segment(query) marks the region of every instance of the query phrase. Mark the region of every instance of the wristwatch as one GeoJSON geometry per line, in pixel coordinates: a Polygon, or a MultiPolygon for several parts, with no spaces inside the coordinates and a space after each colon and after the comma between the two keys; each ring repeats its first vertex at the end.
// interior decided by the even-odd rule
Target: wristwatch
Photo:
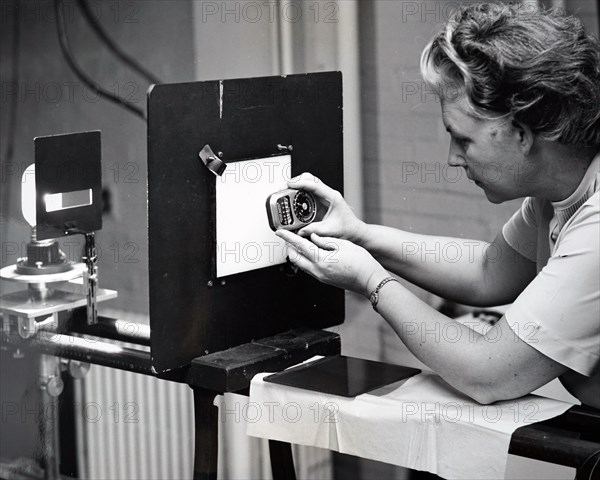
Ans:
{"type": "Polygon", "coordinates": [[[379,299],[379,292],[383,286],[392,281],[399,282],[396,278],[392,277],[385,277],[387,278],[383,279],[371,293],[369,296],[369,299],[373,308],[378,313],[377,306],[379,299]]]}

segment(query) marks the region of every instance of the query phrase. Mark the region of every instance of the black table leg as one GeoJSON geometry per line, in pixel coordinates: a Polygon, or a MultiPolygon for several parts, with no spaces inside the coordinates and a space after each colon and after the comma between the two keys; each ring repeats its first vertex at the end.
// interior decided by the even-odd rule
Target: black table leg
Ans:
{"type": "Polygon", "coordinates": [[[269,447],[273,480],[296,480],[296,476],[294,467],[294,463],[292,453],[291,444],[274,440],[269,440],[269,447]]]}
{"type": "Polygon", "coordinates": [[[219,393],[213,391],[192,387],[194,394],[195,443],[194,464],[194,480],[216,480],[217,476],[218,442],[218,408],[213,405],[214,398],[219,393]]]}

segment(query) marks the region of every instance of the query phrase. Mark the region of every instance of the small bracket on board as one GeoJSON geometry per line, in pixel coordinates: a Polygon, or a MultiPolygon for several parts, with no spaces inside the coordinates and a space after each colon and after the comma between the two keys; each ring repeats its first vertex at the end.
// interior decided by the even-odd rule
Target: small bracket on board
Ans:
{"type": "Polygon", "coordinates": [[[222,161],[219,157],[222,157],[222,153],[220,151],[218,155],[214,154],[210,146],[207,143],[199,153],[200,158],[204,164],[211,172],[217,176],[221,176],[223,174],[227,167],[226,163],[222,161]]]}

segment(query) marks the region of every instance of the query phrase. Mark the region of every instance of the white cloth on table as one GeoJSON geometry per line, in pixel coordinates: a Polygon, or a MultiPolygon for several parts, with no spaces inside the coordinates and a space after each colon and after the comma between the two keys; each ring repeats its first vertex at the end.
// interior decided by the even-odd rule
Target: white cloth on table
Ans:
{"type": "Polygon", "coordinates": [[[407,380],[352,398],[332,395],[266,382],[262,379],[270,373],[257,374],[252,381],[248,406],[247,435],[318,447],[414,469],[428,471],[449,479],[496,479],[504,477],[511,435],[519,427],[549,419],[564,413],[572,404],[533,395],[528,395],[517,400],[498,402],[491,405],[481,405],[454,389],[436,375],[425,372],[407,380]]]}

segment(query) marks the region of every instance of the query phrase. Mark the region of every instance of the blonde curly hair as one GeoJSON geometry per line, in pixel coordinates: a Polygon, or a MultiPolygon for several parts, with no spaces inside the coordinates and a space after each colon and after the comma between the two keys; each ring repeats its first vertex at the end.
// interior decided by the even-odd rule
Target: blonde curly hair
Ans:
{"type": "Polygon", "coordinates": [[[528,125],[541,138],[566,144],[587,147],[600,147],[600,45],[596,38],[586,33],[580,20],[555,9],[533,9],[526,5],[480,4],[460,7],[454,12],[443,30],[432,39],[421,54],[421,72],[425,82],[441,96],[451,100],[453,95],[465,95],[475,115],[485,118],[510,116],[528,125]]]}

